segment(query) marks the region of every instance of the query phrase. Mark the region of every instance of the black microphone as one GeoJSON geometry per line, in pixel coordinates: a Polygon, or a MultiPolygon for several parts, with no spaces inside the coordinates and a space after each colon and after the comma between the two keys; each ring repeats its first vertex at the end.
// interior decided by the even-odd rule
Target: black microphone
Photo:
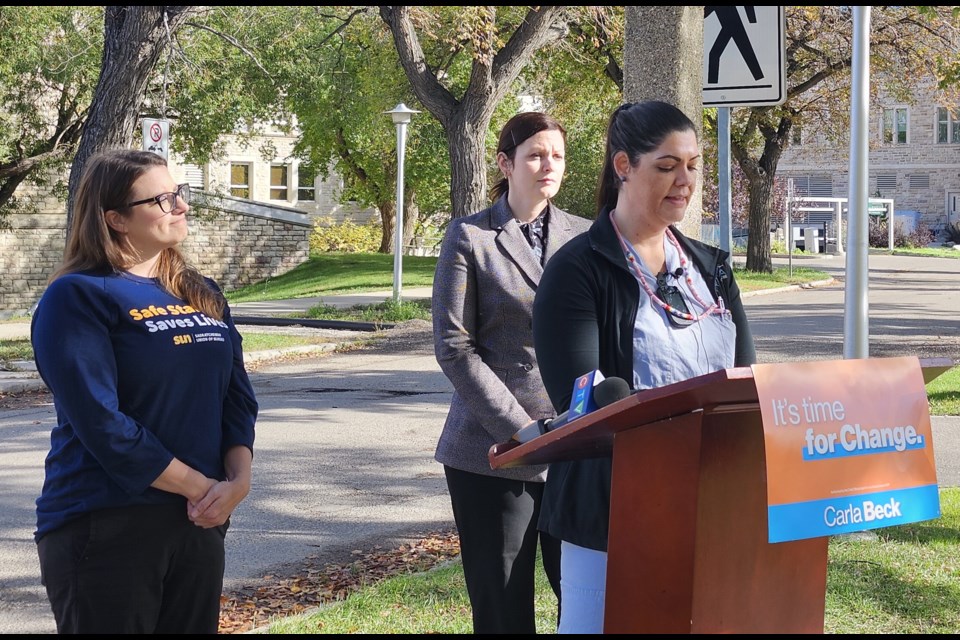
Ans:
{"type": "Polygon", "coordinates": [[[668,276],[672,276],[675,279],[679,279],[683,276],[684,272],[683,267],[678,267],[672,272],[665,272],[658,274],[657,279],[658,286],[662,286],[666,285],[666,280],[668,276]]]}
{"type": "MultiPolygon", "coordinates": [[[[617,377],[610,377],[599,382],[592,390],[592,396],[594,403],[598,409],[604,407],[629,396],[631,392],[628,384],[624,379],[617,377]]],[[[584,415],[575,415],[572,419],[568,418],[570,412],[567,410],[554,418],[540,419],[533,423],[522,428],[513,435],[511,439],[524,443],[529,441],[536,437],[574,422],[584,415]]]]}

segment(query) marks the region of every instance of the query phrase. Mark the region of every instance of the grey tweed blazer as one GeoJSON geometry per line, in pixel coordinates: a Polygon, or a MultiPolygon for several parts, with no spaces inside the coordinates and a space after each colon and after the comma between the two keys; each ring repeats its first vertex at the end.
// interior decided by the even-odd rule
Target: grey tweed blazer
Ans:
{"type": "MultiPolygon", "coordinates": [[[[530,420],[555,416],[553,406],[544,388],[533,347],[532,310],[534,296],[543,271],[503,195],[488,209],[451,221],[442,243],[433,284],[432,311],[435,352],[439,365],[455,389],[434,459],[446,465],[473,473],[524,480],[545,481],[546,465],[492,471],[487,457],[491,445],[506,441],[530,420]]],[[[569,214],[550,204],[546,233],[545,260],[549,260],[564,243],[588,229],[592,221],[569,214]]]]}

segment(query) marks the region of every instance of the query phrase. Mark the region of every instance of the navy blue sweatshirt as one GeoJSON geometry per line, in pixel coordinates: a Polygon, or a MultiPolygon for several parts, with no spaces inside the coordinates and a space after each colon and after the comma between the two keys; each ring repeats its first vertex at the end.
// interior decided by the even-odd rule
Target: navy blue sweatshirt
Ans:
{"type": "Polygon", "coordinates": [[[132,505],[185,502],[185,497],[149,487],[175,457],[210,478],[225,480],[224,453],[238,444],[252,449],[258,405],[243,363],[241,340],[227,310],[223,321],[205,315],[164,290],[155,280],[124,273],[74,273],[57,278],[45,291],[33,316],[31,336],[38,372],[53,394],[57,418],[45,464],[45,480],[37,504],[36,540],[80,515],[99,509],[132,505]]]}

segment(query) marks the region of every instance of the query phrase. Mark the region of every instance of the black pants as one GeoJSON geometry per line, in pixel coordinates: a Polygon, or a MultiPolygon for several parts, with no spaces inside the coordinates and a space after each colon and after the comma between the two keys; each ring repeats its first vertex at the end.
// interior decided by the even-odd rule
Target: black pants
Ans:
{"type": "Polygon", "coordinates": [[[207,529],[197,527],[187,517],[185,504],[140,506],[94,511],[46,535],[38,542],[42,582],[46,588],[59,633],[138,634],[217,633],[224,568],[224,539],[228,525],[207,529]]]}
{"type": "Polygon", "coordinates": [[[445,474],[459,536],[464,574],[472,608],[474,633],[536,633],[534,604],[535,586],[534,581],[537,545],[539,539],[544,568],[560,606],[560,541],[537,529],[544,483],[513,480],[471,473],[445,466],[445,474]]]}

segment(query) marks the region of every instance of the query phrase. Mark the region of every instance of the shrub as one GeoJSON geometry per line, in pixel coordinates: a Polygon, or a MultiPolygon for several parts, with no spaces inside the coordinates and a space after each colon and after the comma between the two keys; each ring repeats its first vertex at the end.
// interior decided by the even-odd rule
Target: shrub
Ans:
{"type": "Polygon", "coordinates": [[[960,222],[955,222],[955,223],[945,225],[945,231],[947,240],[956,244],[960,244],[960,222]]]}
{"type": "MultiPolygon", "coordinates": [[[[924,247],[932,241],[933,235],[928,225],[922,221],[918,221],[912,232],[906,233],[902,222],[896,222],[894,228],[894,248],[907,248],[924,247]]],[[[889,245],[888,228],[886,219],[870,218],[868,232],[868,243],[870,247],[879,248],[887,248],[889,245]]]]}
{"type": "Polygon", "coordinates": [[[310,247],[312,252],[333,252],[368,253],[376,252],[380,246],[382,235],[382,227],[377,221],[359,225],[348,219],[340,223],[334,223],[331,217],[324,217],[317,220],[310,237],[310,247]]]}

